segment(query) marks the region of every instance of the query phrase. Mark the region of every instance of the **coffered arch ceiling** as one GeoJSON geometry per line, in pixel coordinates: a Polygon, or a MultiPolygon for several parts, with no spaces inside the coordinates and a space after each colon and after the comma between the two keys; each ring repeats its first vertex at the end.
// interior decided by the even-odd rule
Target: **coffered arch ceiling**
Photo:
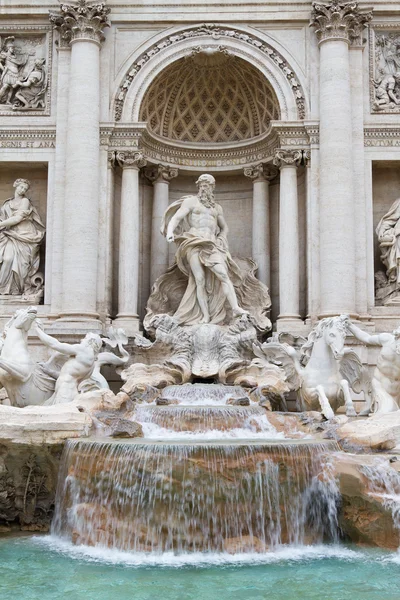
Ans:
{"type": "Polygon", "coordinates": [[[269,130],[270,120],[278,120],[280,116],[279,102],[271,85],[261,72],[246,61],[223,50],[206,50],[194,51],[190,56],[178,60],[166,67],[153,81],[145,93],[140,109],[140,121],[146,121],[150,131],[160,137],[198,145],[209,144],[229,143],[257,138],[269,130]]]}

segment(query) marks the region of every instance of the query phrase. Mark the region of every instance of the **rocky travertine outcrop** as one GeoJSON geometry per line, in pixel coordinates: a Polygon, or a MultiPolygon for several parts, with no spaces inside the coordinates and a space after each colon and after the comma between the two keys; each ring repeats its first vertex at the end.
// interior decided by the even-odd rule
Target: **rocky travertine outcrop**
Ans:
{"type": "Polygon", "coordinates": [[[355,455],[344,453],[338,453],[333,456],[333,464],[342,498],[339,516],[339,522],[343,535],[355,543],[365,546],[373,546],[392,550],[400,547],[400,533],[397,513],[399,506],[396,497],[400,490],[400,462],[390,463],[390,456],[383,457],[374,455],[355,455]]]}
{"type": "Polygon", "coordinates": [[[337,434],[339,439],[364,448],[369,448],[376,451],[383,450],[392,450],[400,441],[400,411],[396,411],[381,416],[373,416],[367,419],[355,420],[347,423],[337,430],[337,434]]]}
{"type": "Polygon", "coordinates": [[[6,531],[12,526],[31,531],[47,531],[50,525],[54,504],[60,460],[64,443],[67,438],[85,437],[89,435],[92,425],[92,417],[71,405],[59,405],[48,407],[39,406],[20,408],[0,405],[0,530],[6,531]]]}

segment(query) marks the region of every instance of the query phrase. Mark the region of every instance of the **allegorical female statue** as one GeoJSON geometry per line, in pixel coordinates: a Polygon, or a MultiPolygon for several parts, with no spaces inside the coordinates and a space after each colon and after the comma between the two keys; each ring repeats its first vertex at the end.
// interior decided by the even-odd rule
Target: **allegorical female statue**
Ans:
{"type": "Polygon", "coordinates": [[[181,325],[194,325],[211,323],[217,325],[229,325],[234,319],[250,313],[260,329],[269,329],[270,323],[265,313],[271,307],[268,289],[255,278],[256,264],[250,259],[233,259],[229,251],[227,239],[228,230],[221,206],[216,203],[214,195],[215,180],[212,175],[202,174],[196,183],[198,188],[198,194],[186,196],[171,204],[164,215],[161,233],[165,235],[168,242],[174,242],[178,245],[174,265],[156,281],[148,303],[145,327],[155,314],[169,314],[181,325]]]}
{"type": "Polygon", "coordinates": [[[26,195],[31,183],[25,179],[17,179],[14,183],[15,192],[13,197],[6,200],[0,210],[0,295],[30,295],[39,291],[38,286],[35,282],[35,277],[38,272],[40,261],[40,245],[45,234],[45,228],[37,211],[33,206],[30,200],[26,195]]]}

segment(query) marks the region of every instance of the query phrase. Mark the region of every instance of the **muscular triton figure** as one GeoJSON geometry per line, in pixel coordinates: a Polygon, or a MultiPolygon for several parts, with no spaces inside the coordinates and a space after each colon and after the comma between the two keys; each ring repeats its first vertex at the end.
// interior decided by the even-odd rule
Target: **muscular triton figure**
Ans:
{"type": "Polygon", "coordinates": [[[214,197],[215,180],[212,175],[202,174],[197,181],[198,194],[185,197],[171,205],[165,215],[162,227],[162,231],[168,242],[176,241],[178,245],[176,260],[179,268],[189,279],[188,287],[175,316],[182,323],[202,323],[217,322],[226,300],[235,316],[246,314],[245,310],[239,306],[233,282],[241,282],[241,274],[238,266],[233,260],[229,252],[227,240],[228,229],[221,206],[216,203],[214,197]],[[197,301],[197,308],[194,304],[194,296],[197,301]]]}
{"type": "Polygon", "coordinates": [[[383,333],[371,335],[360,329],[348,319],[347,322],[347,329],[359,340],[369,346],[377,346],[382,348],[378,358],[376,366],[371,383],[372,389],[372,401],[375,414],[384,414],[389,412],[398,411],[400,404],[400,327],[392,332],[394,333],[383,333]]]}

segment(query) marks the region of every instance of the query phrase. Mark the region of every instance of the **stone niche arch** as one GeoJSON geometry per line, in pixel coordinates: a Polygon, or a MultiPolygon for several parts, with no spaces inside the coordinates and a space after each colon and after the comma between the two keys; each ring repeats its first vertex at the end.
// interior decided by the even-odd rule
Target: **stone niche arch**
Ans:
{"type": "Polygon", "coordinates": [[[227,25],[215,25],[208,24],[189,26],[185,28],[176,27],[159,34],[142,46],[125,62],[120,80],[112,101],[112,120],[126,124],[140,122],[140,111],[145,94],[155,79],[172,64],[201,50],[211,52],[219,51],[237,57],[250,65],[263,75],[273,90],[279,106],[280,119],[284,121],[304,120],[308,114],[308,104],[304,89],[304,81],[299,67],[294,68],[280,45],[263,33],[249,28],[239,28],[227,25]]]}

